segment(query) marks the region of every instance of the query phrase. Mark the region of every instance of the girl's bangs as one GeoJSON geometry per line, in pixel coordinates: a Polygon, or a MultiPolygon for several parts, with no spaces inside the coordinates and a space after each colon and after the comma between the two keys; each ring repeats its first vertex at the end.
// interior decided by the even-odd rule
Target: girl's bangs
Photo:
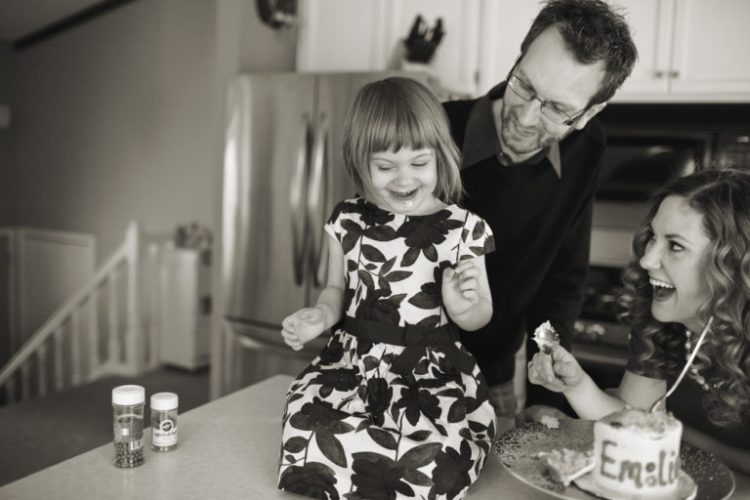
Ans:
{"type": "Polygon", "coordinates": [[[369,120],[364,143],[365,148],[370,154],[382,151],[397,151],[403,148],[420,149],[431,147],[435,143],[436,132],[429,119],[420,117],[414,108],[414,103],[403,102],[399,99],[391,99],[383,101],[380,106],[374,108],[369,120]]]}

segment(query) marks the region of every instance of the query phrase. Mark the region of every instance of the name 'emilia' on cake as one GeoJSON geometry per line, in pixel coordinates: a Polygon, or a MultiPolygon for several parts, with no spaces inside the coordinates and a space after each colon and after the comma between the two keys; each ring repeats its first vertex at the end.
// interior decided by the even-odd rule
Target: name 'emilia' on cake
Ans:
{"type": "Polygon", "coordinates": [[[676,492],[678,485],[677,478],[680,467],[679,451],[682,432],[682,423],[669,414],[659,413],[652,413],[627,408],[602,418],[594,424],[594,454],[596,465],[593,471],[593,480],[604,489],[615,492],[623,498],[630,496],[640,498],[668,496],[676,492]]]}

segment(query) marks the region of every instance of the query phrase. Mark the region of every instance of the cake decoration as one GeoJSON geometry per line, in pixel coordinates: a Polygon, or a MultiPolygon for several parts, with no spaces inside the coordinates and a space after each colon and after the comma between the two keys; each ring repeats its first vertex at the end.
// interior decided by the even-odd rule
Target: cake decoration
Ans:
{"type": "Polygon", "coordinates": [[[540,350],[546,354],[551,354],[554,349],[560,342],[560,336],[548,320],[538,326],[534,332],[533,339],[537,344],[540,350]]]}

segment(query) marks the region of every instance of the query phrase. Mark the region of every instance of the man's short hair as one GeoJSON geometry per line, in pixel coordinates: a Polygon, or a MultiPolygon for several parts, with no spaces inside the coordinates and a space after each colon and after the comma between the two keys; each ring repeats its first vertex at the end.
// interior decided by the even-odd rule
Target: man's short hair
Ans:
{"type": "Polygon", "coordinates": [[[568,48],[581,63],[588,64],[603,60],[605,64],[605,74],[599,90],[590,100],[589,105],[608,101],[630,74],[637,58],[637,50],[631,36],[625,17],[602,0],[548,0],[533,22],[521,45],[521,58],[525,55],[530,45],[543,31],[552,26],[556,27],[566,43],[568,48]]]}

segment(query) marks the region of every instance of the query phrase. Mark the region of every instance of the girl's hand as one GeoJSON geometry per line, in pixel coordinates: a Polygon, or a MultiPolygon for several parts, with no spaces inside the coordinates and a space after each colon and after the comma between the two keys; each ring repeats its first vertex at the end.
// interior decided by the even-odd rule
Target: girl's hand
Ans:
{"type": "Polygon", "coordinates": [[[528,366],[528,378],[530,382],[544,387],[554,392],[565,392],[576,387],[585,380],[585,373],[573,355],[558,344],[550,354],[539,352],[535,354],[528,366]]]}
{"type": "Polygon", "coordinates": [[[282,328],[281,333],[285,343],[290,346],[293,350],[297,351],[301,350],[304,344],[320,335],[325,329],[324,321],[325,317],[323,310],[319,307],[307,307],[299,310],[282,321],[282,328]]]}
{"type": "Polygon", "coordinates": [[[466,312],[479,302],[479,281],[480,269],[470,260],[465,260],[460,262],[453,268],[447,268],[443,271],[442,282],[442,294],[444,306],[451,317],[458,316],[466,312]]]}

